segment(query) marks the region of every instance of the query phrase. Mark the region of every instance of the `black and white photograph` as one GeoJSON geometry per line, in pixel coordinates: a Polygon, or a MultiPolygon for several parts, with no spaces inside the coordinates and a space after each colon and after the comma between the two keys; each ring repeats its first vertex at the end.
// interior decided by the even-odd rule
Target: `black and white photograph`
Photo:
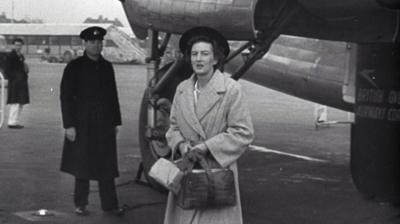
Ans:
{"type": "Polygon", "coordinates": [[[400,224],[400,0],[120,0],[1,0],[0,5],[0,224],[228,224],[400,224]]]}

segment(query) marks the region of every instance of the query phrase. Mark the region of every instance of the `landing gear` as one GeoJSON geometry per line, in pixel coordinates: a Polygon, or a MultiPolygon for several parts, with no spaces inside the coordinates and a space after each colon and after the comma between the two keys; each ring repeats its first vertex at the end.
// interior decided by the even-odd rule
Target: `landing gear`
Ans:
{"type": "Polygon", "coordinates": [[[139,167],[136,179],[140,180],[143,173],[150,186],[159,191],[163,192],[167,192],[167,190],[150,177],[148,175],[149,170],[158,158],[169,158],[171,151],[166,142],[165,134],[169,127],[169,115],[171,106],[177,85],[182,81],[191,75],[191,68],[181,59],[166,65],[159,69],[159,62],[165,48],[164,47],[168,41],[169,35],[165,38],[163,43],[159,47],[158,40],[158,32],[152,31],[150,37],[151,47],[151,51],[148,63],[148,86],[145,91],[141,103],[139,119],[139,141],[142,160],[139,167]]]}

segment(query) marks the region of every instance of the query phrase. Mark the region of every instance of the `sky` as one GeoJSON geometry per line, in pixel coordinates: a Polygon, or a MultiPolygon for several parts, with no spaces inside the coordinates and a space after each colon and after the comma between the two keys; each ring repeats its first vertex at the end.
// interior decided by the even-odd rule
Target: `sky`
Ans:
{"type": "Polygon", "coordinates": [[[121,2],[118,0],[0,0],[0,13],[5,12],[8,18],[12,18],[12,5],[14,5],[14,18],[18,20],[25,18],[41,19],[47,23],[81,23],[88,17],[96,18],[101,15],[110,19],[118,18],[125,26],[128,26],[128,22],[125,15],[121,2]]]}

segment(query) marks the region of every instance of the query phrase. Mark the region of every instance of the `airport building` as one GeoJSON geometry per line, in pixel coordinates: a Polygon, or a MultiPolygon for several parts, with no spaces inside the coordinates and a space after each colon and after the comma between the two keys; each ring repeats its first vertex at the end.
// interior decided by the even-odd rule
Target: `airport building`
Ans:
{"type": "Polygon", "coordinates": [[[117,27],[111,24],[91,24],[87,23],[73,24],[30,24],[0,23],[0,35],[3,35],[8,45],[12,44],[12,40],[16,37],[22,38],[25,43],[23,50],[24,54],[28,57],[37,57],[52,62],[65,62],[83,53],[83,48],[82,41],[79,37],[80,32],[84,29],[90,26],[99,26],[107,30],[107,34],[105,37],[103,52],[103,56],[110,61],[116,63],[144,63],[146,55],[146,51],[142,48],[139,40],[135,38],[134,34],[130,29],[117,27]]]}

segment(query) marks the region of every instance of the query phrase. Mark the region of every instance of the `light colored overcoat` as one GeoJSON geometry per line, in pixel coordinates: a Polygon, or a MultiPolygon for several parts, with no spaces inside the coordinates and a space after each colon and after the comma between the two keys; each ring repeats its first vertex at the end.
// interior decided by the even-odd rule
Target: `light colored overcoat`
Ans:
{"type": "Polygon", "coordinates": [[[228,77],[228,75],[216,70],[209,82],[200,92],[197,103],[194,102],[194,84],[196,80],[195,74],[181,83],[177,88],[173,103],[171,110],[170,121],[170,127],[166,135],[169,146],[176,152],[179,143],[184,142],[193,145],[203,142],[207,145],[210,153],[207,159],[208,163],[213,167],[229,167],[234,173],[237,198],[237,202],[236,206],[190,210],[184,210],[177,206],[174,195],[169,193],[165,216],[164,224],[243,224],[239,190],[237,160],[244,152],[252,141],[254,137],[253,132],[254,132],[249,111],[246,104],[243,99],[241,87],[239,83],[228,77]]]}

